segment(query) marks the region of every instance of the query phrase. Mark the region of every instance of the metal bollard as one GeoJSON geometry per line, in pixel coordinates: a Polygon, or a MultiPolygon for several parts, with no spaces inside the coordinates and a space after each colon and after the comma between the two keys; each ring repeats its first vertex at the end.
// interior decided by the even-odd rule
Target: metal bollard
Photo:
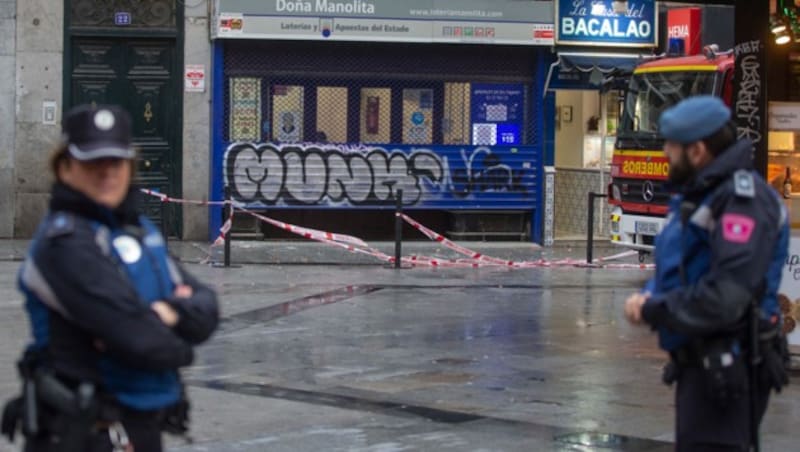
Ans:
{"type": "Polygon", "coordinates": [[[396,192],[396,204],[395,227],[395,255],[394,268],[397,269],[401,268],[401,253],[402,233],[403,221],[401,217],[402,211],[403,190],[399,188],[396,192]]]}
{"type": "Polygon", "coordinates": [[[604,198],[608,195],[592,192],[588,192],[588,211],[587,234],[587,243],[586,260],[587,264],[591,264],[593,260],[593,251],[594,229],[594,204],[595,198],[604,198]]]}
{"type": "MultiPolygon", "coordinates": [[[[226,232],[224,238],[224,267],[231,267],[231,240],[232,226],[231,229],[226,232]]],[[[226,221],[232,217],[234,213],[232,204],[231,203],[231,192],[230,187],[226,185],[224,189],[224,198],[226,202],[224,208],[224,212],[223,216],[226,221]]]]}

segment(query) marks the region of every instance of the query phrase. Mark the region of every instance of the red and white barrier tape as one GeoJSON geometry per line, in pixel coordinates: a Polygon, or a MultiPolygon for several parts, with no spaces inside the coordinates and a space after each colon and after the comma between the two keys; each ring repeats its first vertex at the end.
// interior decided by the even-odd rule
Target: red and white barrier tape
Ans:
{"type": "Polygon", "coordinates": [[[348,235],[328,232],[299,226],[287,223],[264,216],[248,210],[240,208],[234,210],[245,213],[270,224],[276,227],[306,238],[321,241],[331,241],[356,247],[369,248],[368,244],[362,240],[356,237],[348,235]]]}
{"type": "MultiPolygon", "coordinates": [[[[457,244],[440,234],[428,228],[405,214],[400,213],[401,218],[430,239],[440,243],[447,248],[466,257],[459,259],[439,259],[427,256],[417,256],[401,257],[401,262],[414,266],[453,268],[505,267],[510,268],[554,268],[558,267],[620,269],[640,269],[647,270],[655,268],[652,264],[616,264],[607,262],[637,254],[636,251],[627,251],[614,255],[596,259],[591,263],[577,259],[546,260],[542,259],[531,261],[512,261],[491,257],[457,244]]],[[[234,201],[201,201],[173,198],[154,190],[142,189],[142,193],[159,198],[163,202],[209,206],[220,206],[231,203],[235,212],[240,212],[299,236],[344,249],[350,252],[367,255],[387,263],[393,263],[395,258],[371,247],[364,241],[354,236],[318,230],[283,222],[257,213],[239,206],[234,201]]],[[[220,234],[213,243],[214,246],[223,243],[232,226],[232,217],[227,219],[220,229],[220,234]]]]}
{"type": "Polygon", "coordinates": [[[471,259],[482,261],[496,265],[514,266],[514,262],[490,257],[456,244],[442,235],[424,226],[407,215],[400,213],[401,218],[430,239],[441,243],[446,247],[460,254],[467,256],[471,259]]]}
{"type": "MultiPolygon", "coordinates": [[[[222,206],[230,202],[228,201],[213,201],[191,200],[179,198],[173,198],[156,190],[146,189],[140,189],[141,192],[148,195],[159,198],[163,202],[169,202],[181,204],[188,204],[204,206],[222,206]]],[[[230,201],[232,204],[236,204],[234,202],[230,201]]]]}
{"type": "Polygon", "coordinates": [[[220,245],[224,243],[224,240],[230,230],[232,226],[232,216],[225,221],[225,222],[220,229],[220,235],[215,240],[212,245],[220,245]]]}
{"type": "MultiPolygon", "coordinates": [[[[640,269],[647,269],[654,268],[649,264],[602,264],[600,263],[627,257],[637,254],[636,251],[626,251],[615,255],[597,259],[592,264],[576,259],[564,259],[553,261],[538,260],[534,261],[508,261],[484,255],[457,244],[438,233],[428,228],[405,214],[399,214],[403,220],[429,238],[458,253],[466,256],[473,261],[470,266],[504,266],[520,268],[539,267],[590,267],[640,269]]],[[[435,259],[423,260],[418,258],[416,262],[427,262],[433,266],[442,266],[435,259]]],[[[454,261],[459,265],[466,265],[470,262],[454,261]]]]}

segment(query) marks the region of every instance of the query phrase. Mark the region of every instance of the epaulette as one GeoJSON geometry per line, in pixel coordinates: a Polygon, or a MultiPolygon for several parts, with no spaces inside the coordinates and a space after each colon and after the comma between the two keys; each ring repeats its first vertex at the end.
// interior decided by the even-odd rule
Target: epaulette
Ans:
{"type": "Polygon", "coordinates": [[[73,216],[67,213],[62,212],[58,212],[51,217],[48,223],[45,234],[47,238],[52,238],[72,234],[75,229],[75,220],[73,216]]]}
{"type": "Polygon", "coordinates": [[[755,198],[755,182],[752,174],[749,170],[740,169],[735,172],[733,176],[734,182],[734,191],[736,196],[744,198],[755,198]]]}

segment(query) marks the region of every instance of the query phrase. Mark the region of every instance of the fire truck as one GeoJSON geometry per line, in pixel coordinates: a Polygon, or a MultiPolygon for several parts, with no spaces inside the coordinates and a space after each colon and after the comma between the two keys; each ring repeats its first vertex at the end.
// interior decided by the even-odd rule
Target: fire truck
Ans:
{"type": "Polygon", "coordinates": [[[610,205],[611,219],[610,230],[612,243],[638,251],[640,260],[653,250],[655,237],[661,229],[667,212],[670,194],[665,186],[669,170],[669,163],[662,150],[663,140],[659,137],[657,123],[662,112],[690,95],[710,94],[722,97],[731,106],[733,91],[734,58],[732,52],[720,53],[714,45],[705,47],[703,54],[694,56],[653,58],[640,64],[634,69],[626,93],[611,163],[611,180],[608,187],[608,201],[610,205]]]}

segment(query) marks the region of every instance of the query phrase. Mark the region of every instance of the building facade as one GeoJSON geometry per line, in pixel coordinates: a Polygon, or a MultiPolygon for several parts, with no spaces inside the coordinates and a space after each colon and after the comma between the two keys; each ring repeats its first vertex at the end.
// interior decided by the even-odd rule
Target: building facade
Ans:
{"type": "MultiPolygon", "coordinates": [[[[30,238],[47,208],[51,179],[46,173],[48,155],[60,137],[60,123],[63,112],[80,103],[115,103],[127,107],[133,118],[136,143],[140,150],[138,172],[141,185],[202,200],[208,195],[208,158],[210,151],[210,97],[208,91],[183,92],[184,64],[207,65],[210,53],[208,19],[211,5],[204,1],[189,3],[171,0],[125,1],[68,0],[64,2],[36,1],[3,1],[0,5],[0,38],[4,44],[0,51],[0,124],[0,206],[5,214],[0,217],[0,237],[30,238]]],[[[169,234],[190,238],[206,238],[208,213],[202,209],[175,209],[168,217],[169,234]]],[[[158,203],[148,199],[144,211],[159,221],[162,211],[158,203]]]]}
{"type": "MultiPolygon", "coordinates": [[[[522,213],[520,232],[534,239],[541,222],[541,170],[547,159],[549,141],[543,122],[547,105],[533,94],[540,91],[552,56],[552,1],[452,2],[417,0],[400,4],[389,1],[289,1],[66,0],[62,2],[34,1],[2,1],[0,32],[2,65],[0,113],[0,205],[8,214],[0,218],[1,237],[28,237],[46,210],[50,180],[44,174],[49,153],[59,138],[61,115],[80,103],[119,103],[133,116],[135,141],[140,150],[138,176],[140,185],[186,199],[222,199],[225,185],[231,187],[235,199],[252,207],[335,227],[367,224],[385,213],[402,187],[404,207],[461,224],[469,223],[452,212],[485,211],[522,213]],[[282,174],[269,167],[267,148],[278,157],[282,174]]],[[[216,234],[221,211],[202,207],[162,207],[156,198],[147,200],[144,212],[165,224],[171,236],[200,240],[216,234]]]]}
{"type": "MultiPolygon", "coordinates": [[[[567,55],[577,47],[574,35],[554,49],[555,1],[470,0],[465,3],[439,0],[386,1],[124,0],[0,0],[0,210],[0,237],[29,237],[46,209],[50,180],[45,176],[48,153],[59,138],[61,114],[72,106],[89,101],[121,103],[132,112],[141,157],[138,169],[141,185],[188,199],[221,199],[227,185],[235,199],[254,208],[307,225],[352,231],[389,230],[397,189],[403,188],[403,205],[438,229],[453,232],[456,239],[493,228],[486,219],[494,216],[500,232],[520,231],[524,238],[542,242],[546,211],[543,201],[544,167],[556,165],[577,179],[556,178],[559,193],[582,204],[573,187],[601,190],[615,122],[616,94],[589,87],[568,88],[562,83],[593,83],[595,66],[604,78],[609,57],[589,62],[567,55]],[[552,64],[561,61],[562,72],[560,85],[548,91],[545,86],[552,64]]],[[[216,237],[222,210],[190,206],[164,208],[152,198],[144,210],[158,221],[165,214],[169,234],[187,239],[216,237]]],[[[782,58],[769,78],[782,80],[771,84],[770,100],[793,101],[794,42],[785,48],[768,50],[782,58]]],[[[787,156],[774,153],[769,174],[785,171],[787,156]]],[[[569,33],[578,34],[583,30],[575,19],[569,33]]],[[[639,52],[626,47],[613,53],[639,52]]],[[[556,193],[556,206],[567,206],[556,193]]],[[[563,215],[586,210],[577,206],[563,215]]],[[[776,140],[778,153],[787,145],[776,140]]]]}
{"type": "MultiPolygon", "coordinates": [[[[6,1],[0,2],[0,72],[0,208],[9,214],[0,217],[0,237],[29,237],[46,209],[50,182],[45,176],[47,157],[59,138],[62,112],[81,103],[117,103],[128,109],[133,117],[135,141],[140,150],[139,185],[184,199],[222,199],[225,185],[231,187],[235,199],[257,208],[343,227],[372,221],[393,203],[399,188],[404,188],[404,206],[452,223],[470,223],[447,215],[456,211],[523,212],[520,229],[530,239],[541,222],[541,169],[548,158],[547,105],[540,95],[552,43],[552,1],[501,2],[471,1],[454,8],[445,1],[419,0],[402,4],[383,0],[302,2],[128,0],[6,1]],[[283,171],[256,183],[247,178],[268,163],[264,148],[274,149],[283,171]],[[248,169],[243,151],[231,148],[248,142],[256,164],[248,169]]],[[[163,206],[153,197],[144,204],[145,213],[164,223],[170,236],[202,240],[217,233],[221,211],[192,206],[163,206]]]]}
{"type": "MultiPolygon", "coordinates": [[[[538,98],[552,57],[552,2],[442,2],[426,0],[399,3],[390,1],[352,2],[269,2],[220,0],[213,29],[213,114],[212,197],[220,196],[227,185],[234,200],[289,221],[297,221],[306,226],[344,231],[375,238],[374,231],[392,231],[392,210],[402,189],[402,207],[425,217],[427,223],[461,238],[486,234],[540,240],[542,171],[547,155],[548,129],[542,124],[549,104],[538,98]]],[[[212,210],[212,231],[221,223],[220,209],[212,210]]]]}

